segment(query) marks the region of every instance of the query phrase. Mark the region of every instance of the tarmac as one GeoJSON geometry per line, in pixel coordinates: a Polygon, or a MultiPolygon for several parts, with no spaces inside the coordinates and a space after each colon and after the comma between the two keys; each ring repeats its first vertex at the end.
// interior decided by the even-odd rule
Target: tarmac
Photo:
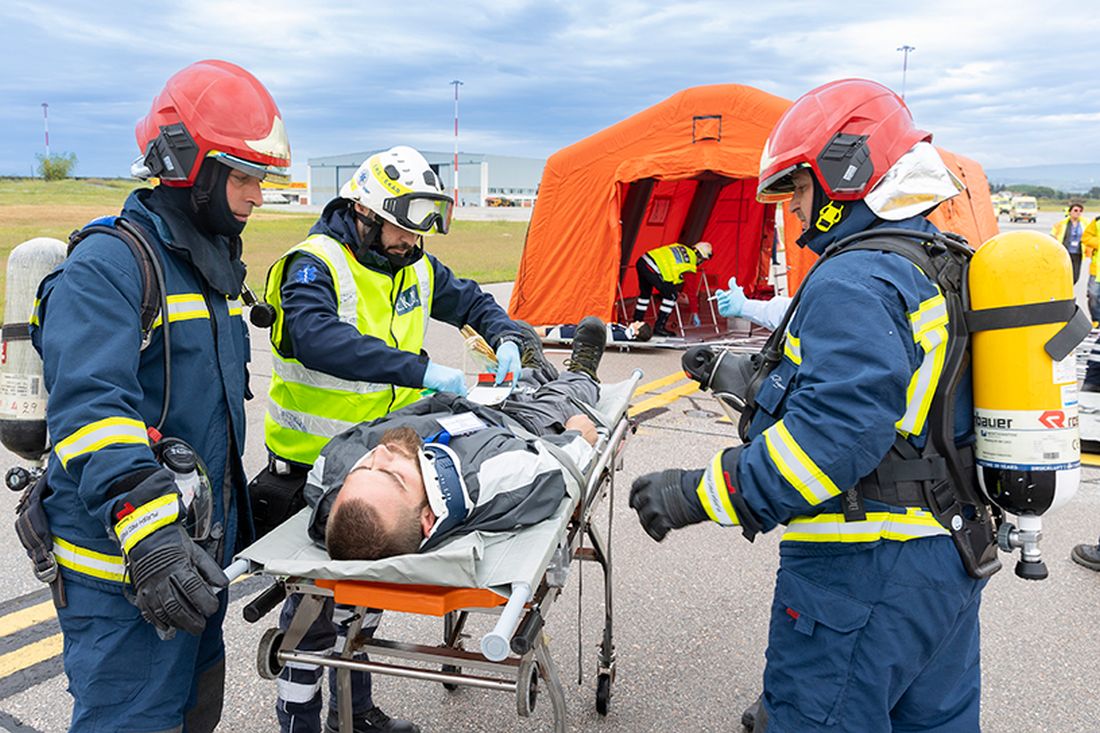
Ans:
{"type": "MultiPolygon", "coordinates": [[[[735,429],[722,418],[716,402],[679,375],[679,351],[639,349],[607,351],[600,373],[605,382],[619,381],[637,367],[645,371],[646,390],[634,400],[638,429],[629,442],[611,505],[617,676],[607,717],[594,710],[596,647],[604,624],[600,571],[575,562],[570,581],[546,621],[552,657],[565,686],[569,730],[614,732],[739,730],[739,714],[760,692],[772,592],[778,559],[778,531],[747,544],[739,532],[705,524],[675,532],[658,545],[644,533],[626,502],[630,482],[641,474],[666,467],[703,467],[716,451],[735,442],[735,429]]],[[[1100,469],[1083,467],[1081,489],[1069,505],[1045,520],[1042,548],[1051,576],[1042,582],[1024,581],[1012,574],[1013,558],[1002,554],[1005,569],[990,580],[983,601],[983,729],[988,733],[1095,733],[1100,727],[1095,671],[1100,654],[1100,576],[1069,561],[1073,544],[1096,541],[1100,526],[1100,469]]],[[[61,638],[46,589],[34,579],[13,530],[0,531],[0,574],[9,579],[0,593],[0,733],[50,733],[66,730],[71,708],[60,658],[61,638]]],[[[426,732],[552,730],[552,714],[545,693],[528,721],[517,718],[514,697],[467,687],[451,693],[437,684],[376,677],[374,699],[390,715],[414,720],[426,732]]],[[[233,586],[225,630],[228,664],[225,709],[220,730],[248,733],[277,730],[274,683],[258,677],[255,661],[259,636],[276,621],[274,612],[254,625],[242,620],[241,608],[265,583],[251,578],[233,586]]],[[[254,332],[251,388],[259,396],[248,405],[248,442],[245,461],[250,476],[263,464],[262,418],[271,362],[264,333],[254,332]]],[[[441,624],[434,618],[387,614],[378,633],[389,638],[433,644],[440,638],[441,624]]],[[[457,366],[462,364],[462,340],[453,329],[433,322],[427,344],[434,358],[457,366]]],[[[12,518],[17,495],[0,493],[0,513],[12,518]]],[[[510,283],[486,288],[506,305],[510,283]]],[[[473,643],[492,620],[475,616],[473,643]]],[[[1047,214],[1033,228],[1048,231],[1054,216],[1047,214]]],[[[15,458],[2,453],[0,466],[14,465],[15,458]]],[[[550,355],[559,365],[567,354],[559,349],[550,355]]]]}

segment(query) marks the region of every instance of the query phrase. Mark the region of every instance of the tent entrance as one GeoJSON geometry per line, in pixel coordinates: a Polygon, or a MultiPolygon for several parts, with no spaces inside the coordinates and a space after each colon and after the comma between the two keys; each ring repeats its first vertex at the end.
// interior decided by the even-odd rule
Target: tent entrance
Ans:
{"type": "Polygon", "coordinates": [[[619,285],[625,299],[637,296],[637,279],[634,266],[638,258],[651,249],[675,242],[690,244],[703,240],[711,242],[714,247],[714,257],[705,267],[711,288],[724,287],[731,274],[752,293],[765,288],[774,232],[774,206],[755,202],[755,179],[740,179],[707,172],[689,179],[669,180],[646,178],[621,184],[621,239],[619,253],[619,285]]]}

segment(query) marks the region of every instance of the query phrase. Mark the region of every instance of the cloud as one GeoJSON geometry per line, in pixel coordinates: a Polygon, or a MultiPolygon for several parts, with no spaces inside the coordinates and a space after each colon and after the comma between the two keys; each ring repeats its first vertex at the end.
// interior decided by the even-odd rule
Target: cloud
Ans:
{"type": "Polygon", "coordinates": [[[901,44],[912,45],[905,92],[918,123],[935,132],[939,143],[992,167],[1100,159],[1100,136],[1094,135],[1100,103],[1090,83],[1100,20],[1086,2],[1049,2],[1040,9],[1007,3],[929,1],[910,7],[860,0],[840,6],[813,2],[762,3],[625,1],[562,3],[510,0],[414,4],[265,1],[156,4],[102,0],[98,3],[9,1],[0,8],[0,45],[5,68],[16,72],[0,76],[0,114],[6,133],[0,145],[0,173],[25,173],[41,145],[41,101],[50,102],[51,142],[80,156],[80,174],[124,175],[134,154],[132,127],[169,75],[193,60],[222,57],[247,67],[268,85],[284,113],[300,178],[307,158],[404,142],[431,148],[451,149],[454,79],[460,79],[460,147],[467,151],[542,157],[691,85],[728,82],[746,83],[792,99],[818,83],[842,76],[872,77],[901,90],[901,44]]]}

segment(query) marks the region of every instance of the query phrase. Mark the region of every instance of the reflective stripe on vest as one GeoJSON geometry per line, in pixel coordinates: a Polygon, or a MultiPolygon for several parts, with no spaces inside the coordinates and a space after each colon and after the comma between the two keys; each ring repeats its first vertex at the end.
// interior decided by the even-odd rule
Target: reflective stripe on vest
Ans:
{"type": "Polygon", "coordinates": [[[697,264],[697,256],[693,249],[679,243],[675,243],[651,250],[644,255],[660,274],[662,279],[673,284],[679,284],[683,282],[683,277],[686,272],[695,272],[697,264]]]}
{"type": "Polygon", "coordinates": [[[850,543],[873,542],[881,539],[899,541],[950,534],[926,509],[908,508],[905,514],[888,512],[868,512],[864,521],[845,521],[843,514],[823,514],[811,517],[800,517],[792,520],[782,538],[783,542],[791,541],[833,543],[850,543]]]}
{"type": "Polygon", "coordinates": [[[58,564],[72,571],[98,579],[122,583],[127,582],[126,569],[124,558],[120,556],[106,554],[80,547],[59,537],[54,536],[52,551],[58,564]]]}
{"type": "Polygon", "coordinates": [[[286,253],[271,267],[265,291],[266,301],[276,308],[276,321],[271,333],[273,349],[273,369],[265,427],[266,446],[280,458],[309,465],[331,437],[363,421],[375,419],[418,399],[421,390],[384,384],[341,379],[309,368],[297,359],[279,351],[285,341],[281,297],[286,265],[295,253],[304,252],[322,260],[332,278],[339,320],[355,327],[359,333],[381,339],[390,347],[419,354],[430,315],[435,275],[426,256],[392,276],[363,267],[348,248],[328,236],[315,234],[286,253]]]}

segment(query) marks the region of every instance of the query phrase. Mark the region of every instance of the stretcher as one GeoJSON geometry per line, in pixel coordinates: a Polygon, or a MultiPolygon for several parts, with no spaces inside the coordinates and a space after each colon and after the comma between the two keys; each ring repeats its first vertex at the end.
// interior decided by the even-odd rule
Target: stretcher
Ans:
{"type": "Polygon", "coordinates": [[[285,632],[273,627],[263,634],[256,656],[260,676],[273,680],[288,662],[337,669],[340,733],[351,733],[351,674],[354,670],[441,683],[446,687],[469,686],[513,693],[520,717],[531,715],[541,681],[552,703],[555,731],[565,732],[566,710],[563,687],[548,650],[544,620],[567,581],[572,560],[596,562],[603,570],[604,626],[596,666],[596,710],[606,716],[615,675],[613,632],[611,533],[615,475],[621,469],[626,440],[633,427],[626,410],[643,373],[636,369],[625,382],[601,385],[601,399],[591,415],[600,434],[590,466],[565,465],[566,495],[552,517],[536,525],[511,532],[475,532],[459,537],[431,552],[372,561],[333,561],[306,536],[310,509],[304,510],[238,555],[226,573],[232,577],[248,572],[270,576],[277,582],[244,607],[245,619],[254,623],[279,604],[288,592],[304,595],[285,632]],[[442,617],[442,644],[424,644],[360,635],[362,624],[370,609],[442,617]],[[303,652],[296,648],[328,598],[356,609],[342,648],[325,653],[303,652]],[[494,627],[480,638],[480,651],[466,650],[464,629],[472,612],[496,614],[494,627]],[[598,509],[606,503],[607,534],[597,528],[598,509]],[[369,661],[352,657],[368,653],[369,661]]]}

